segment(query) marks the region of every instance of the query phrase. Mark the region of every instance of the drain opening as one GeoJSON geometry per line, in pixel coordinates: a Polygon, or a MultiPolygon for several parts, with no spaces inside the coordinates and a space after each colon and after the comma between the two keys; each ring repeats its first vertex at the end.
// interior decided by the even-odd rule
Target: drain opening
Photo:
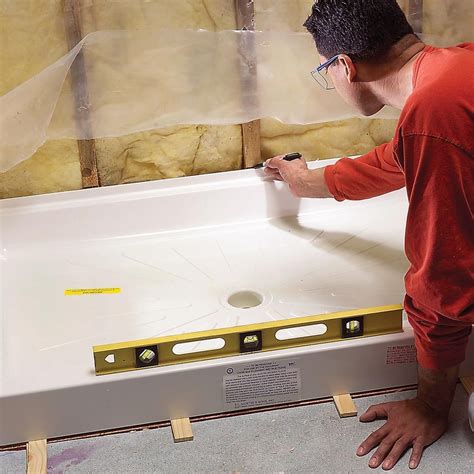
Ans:
{"type": "Polygon", "coordinates": [[[243,309],[247,309],[259,306],[263,301],[263,297],[259,294],[255,292],[251,291],[241,291],[231,295],[228,299],[228,304],[236,308],[243,309]]]}

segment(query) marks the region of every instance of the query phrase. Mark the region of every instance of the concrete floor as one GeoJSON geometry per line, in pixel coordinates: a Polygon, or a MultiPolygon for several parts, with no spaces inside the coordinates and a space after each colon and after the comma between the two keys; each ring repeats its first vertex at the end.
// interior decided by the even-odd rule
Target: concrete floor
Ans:
{"type": "MultiPolygon", "coordinates": [[[[193,424],[195,441],[174,445],[170,428],[140,431],[95,438],[54,443],[48,446],[48,460],[49,472],[56,473],[69,472],[73,473],[180,472],[293,472],[346,473],[373,472],[367,467],[368,457],[361,459],[354,454],[359,443],[382,422],[367,425],[358,422],[356,418],[339,419],[332,402],[316,405],[203,422],[193,424]]],[[[459,384],[457,390],[452,412],[450,429],[440,441],[426,450],[422,463],[415,473],[463,473],[474,472],[474,435],[470,430],[467,419],[467,395],[459,384]]],[[[25,451],[15,452],[0,452],[0,473],[25,473],[25,451]]],[[[360,414],[371,404],[413,397],[414,391],[357,399],[356,403],[360,414]]],[[[399,473],[413,472],[407,468],[408,454],[392,472],[399,473]]]]}

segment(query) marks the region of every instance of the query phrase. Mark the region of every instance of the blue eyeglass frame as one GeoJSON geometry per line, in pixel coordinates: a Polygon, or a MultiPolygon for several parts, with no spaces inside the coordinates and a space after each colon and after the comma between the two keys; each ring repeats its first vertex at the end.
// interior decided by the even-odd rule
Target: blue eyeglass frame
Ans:
{"type": "Polygon", "coordinates": [[[311,71],[311,74],[314,80],[322,87],[327,90],[332,90],[335,88],[334,86],[330,87],[326,79],[321,73],[322,70],[326,69],[332,64],[339,58],[339,54],[328,59],[328,60],[321,64],[316,68],[311,71]],[[321,81],[319,78],[322,78],[322,83],[321,81]]]}

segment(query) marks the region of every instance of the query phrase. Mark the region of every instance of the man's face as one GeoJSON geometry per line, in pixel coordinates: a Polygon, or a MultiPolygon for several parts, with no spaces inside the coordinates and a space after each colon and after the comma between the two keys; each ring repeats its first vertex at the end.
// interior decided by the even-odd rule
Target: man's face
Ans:
{"type": "MultiPolygon", "coordinates": [[[[341,55],[338,60],[329,66],[327,73],[335,87],[336,90],[345,102],[354,107],[363,115],[368,116],[375,114],[383,108],[384,104],[379,101],[370,90],[369,83],[358,80],[357,75],[357,67],[347,56],[341,55]]],[[[328,61],[324,56],[320,55],[321,63],[328,61]]]]}

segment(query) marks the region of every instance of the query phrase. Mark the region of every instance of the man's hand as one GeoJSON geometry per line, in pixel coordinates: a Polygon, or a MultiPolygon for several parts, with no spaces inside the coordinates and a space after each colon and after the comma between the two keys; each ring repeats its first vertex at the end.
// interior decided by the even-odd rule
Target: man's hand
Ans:
{"type": "Polygon", "coordinates": [[[298,197],[304,197],[323,198],[332,197],[327,187],[324,177],[324,169],[320,168],[315,170],[309,170],[306,161],[302,158],[290,162],[283,160],[284,154],[273,158],[266,161],[265,166],[265,174],[269,177],[276,180],[283,181],[287,183],[292,194],[298,197]]]}
{"type": "Polygon", "coordinates": [[[440,414],[419,398],[409,400],[387,403],[371,406],[360,418],[361,422],[370,422],[384,417],[388,421],[380,428],[372,433],[360,446],[357,451],[357,456],[364,456],[378,445],[378,448],[369,460],[369,467],[376,468],[382,464],[382,469],[387,470],[393,468],[405,451],[412,446],[412,451],[409,463],[409,467],[413,469],[419,465],[424,448],[439,439],[446,430],[448,425],[447,414],[440,414]]]}
{"type": "Polygon", "coordinates": [[[419,465],[424,448],[437,440],[447,430],[449,410],[453,399],[459,372],[459,366],[443,369],[428,369],[418,366],[418,394],[416,399],[382,404],[370,407],[359,419],[363,422],[369,422],[379,418],[386,418],[387,422],[380,428],[371,434],[360,446],[357,451],[357,455],[364,456],[374,448],[378,447],[369,462],[369,467],[376,468],[382,464],[382,468],[388,470],[394,466],[407,449],[413,448],[409,463],[409,467],[413,469],[419,465]]]}

